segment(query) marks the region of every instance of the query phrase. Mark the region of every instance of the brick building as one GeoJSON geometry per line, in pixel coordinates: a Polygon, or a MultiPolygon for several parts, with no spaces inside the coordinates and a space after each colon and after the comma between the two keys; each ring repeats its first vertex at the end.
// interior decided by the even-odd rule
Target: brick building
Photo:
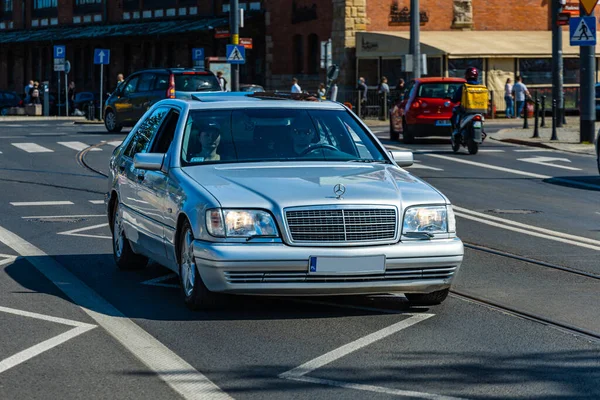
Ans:
{"type": "MultiPolygon", "coordinates": [[[[69,79],[75,82],[78,91],[99,90],[100,82],[100,69],[92,63],[94,48],[105,48],[111,50],[111,63],[104,68],[105,91],[112,91],[118,73],[128,74],[141,68],[176,66],[188,67],[193,66],[191,48],[204,47],[206,57],[225,57],[225,46],[231,39],[217,34],[218,29],[227,29],[229,25],[228,16],[229,7],[228,0],[30,0],[24,1],[0,0],[0,87],[21,92],[28,79],[50,82],[51,87],[56,88],[57,76],[53,66],[53,45],[66,45],[66,58],[72,64],[69,79]]],[[[241,68],[240,77],[241,82],[264,83],[264,58],[265,16],[261,0],[240,0],[240,7],[245,9],[245,27],[240,29],[240,36],[253,38],[253,48],[247,51],[247,63],[241,68]]]]}

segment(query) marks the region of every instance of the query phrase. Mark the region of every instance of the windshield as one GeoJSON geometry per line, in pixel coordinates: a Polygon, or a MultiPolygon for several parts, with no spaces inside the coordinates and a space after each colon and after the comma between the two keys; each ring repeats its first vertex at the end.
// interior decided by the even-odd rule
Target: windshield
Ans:
{"type": "Polygon", "coordinates": [[[344,161],[367,162],[389,162],[368,133],[345,111],[286,109],[242,109],[230,110],[190,111],[185,130],[181,152],[181,156],[183,165],[226,162],[292,161],[344,161]]]}
{"type": "Polygon", "coordinates": [[[443,83],[424,83],[419,86],[418,97],[443,99],[446,98],[452,98],[455,92],[461,87],[462,83],[443,83]]]}
{"type": "Polygon", "coordinates": [[[207,91],[220,91],[221,89],[219,84],[215,76],[211,75],[201,75],[184,74],[180,75],[175,75],[175,87],[176,91],[190,92],[207,91]]]}

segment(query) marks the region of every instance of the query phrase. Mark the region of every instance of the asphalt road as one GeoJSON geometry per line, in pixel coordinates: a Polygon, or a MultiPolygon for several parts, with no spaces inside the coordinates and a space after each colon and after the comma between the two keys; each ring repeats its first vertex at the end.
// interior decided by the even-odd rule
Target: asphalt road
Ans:
{"type": "Polygon", "coordinates": [[[452,153],[448,139],[427,139],[410,146],[385,141],[389,148],[412,149],[417,163],[408,170],[441,190],[455,204],[459,235],[467,245],[465,261],[454,283],[455,293],[440,307],[408,308],[403,296],[332,298],[233,298],[224,310],[191,313],[184,307],[176,281],[165,268],[153,263],[140,272],[119,272],[112,259],[110,236],[102,202],[107,185],[104,178],[77,163],[78,150],[99,143],[98,150],[87,153],[86,161],[92,168],[105,172],[112,149],[126,134],[107,134],[102,127],[49,122],[41,123],[0,123],[0,300],[0,399],[157,398],[218,398],[222,395],[240,399],[345,398],[466,398],[479,399],[564,398],[600,398],[600,340],[507,312],[507,308],[600,336],[600,264],[597,260],[600,249],[600,183],[594,158],[487,141],[476,156],[452,153]]]}

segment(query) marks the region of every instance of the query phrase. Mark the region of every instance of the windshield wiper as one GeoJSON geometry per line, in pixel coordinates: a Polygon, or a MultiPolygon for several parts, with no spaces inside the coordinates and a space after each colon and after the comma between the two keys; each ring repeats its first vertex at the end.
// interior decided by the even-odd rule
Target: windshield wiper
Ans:
{"type": "Polygon", "coordinates": [[[391,164],[391,162],[386,160],[365,159],[364,159],[352,159],[354,160],[350,160],[347,162],[351,162],[370,163],[374,163],[391,164]]]}

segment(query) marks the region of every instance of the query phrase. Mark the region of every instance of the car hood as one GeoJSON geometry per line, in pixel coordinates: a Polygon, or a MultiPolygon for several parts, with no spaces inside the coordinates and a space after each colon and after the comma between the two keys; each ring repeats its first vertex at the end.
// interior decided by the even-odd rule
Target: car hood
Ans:
{"type": "Polygon", "coordinates": [[[255,163],[210,165],[186,167],[182,170],[211,193],[224,208],[261,208],[276,211],[289,207],[327,205],[391,205],[403,208],[416,204],[446,204],[446,198],[430,186],[402,169],[392,165],[374,164],[301,162],[303,163],[255,163]],[[345,192],[340,199],[334,194],[334,187],[338,184],[345,186],[345,192]]]}

